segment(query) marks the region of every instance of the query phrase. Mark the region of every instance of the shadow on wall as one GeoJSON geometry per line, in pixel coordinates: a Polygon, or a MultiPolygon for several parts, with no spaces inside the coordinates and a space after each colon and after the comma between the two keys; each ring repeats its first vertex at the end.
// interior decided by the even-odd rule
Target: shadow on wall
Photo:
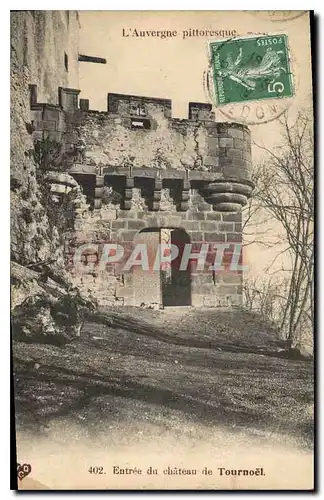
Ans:
{"type": "Polygon", "coordinates": [[[162,271],[162,300],[163,306],[191,306],[191,272],[189,264],[185,270],[181,270],[180,266],[185,246],[185,244],[190,243],[190,236],[182,229],[175,229],[171,231],[171,244],[176,246],[178,248],[179,252],[178,256],[171,261],[171,271],[169,275],[162,271]]]}
{"type": "Polygon", "coordinates": [[[137,302],[141,306],[141,300],[144,304],[153,302],[165,306],[191,306],[191,272],[189,263],[184,270],[179,269],[186,243],[190,243],[190,238],[186,231],[182,229],[158,228],[146,228],[139,232],[135,239],[136,243],[145,244],[147,248],[149,271],[145,271],[139,266],[134,266],[133,271],[133,280],[137,302]],[[166,247],[160,247],[163,251],[163,255],[160,255],[161,262],[160,271],[154,270],[154,264],[158,254],[159,245],[165,245],[166,247]],[[177,249],[178,255],[174,257],[170,248],[166,248],[170,245],[174,245],[177,249]]]}

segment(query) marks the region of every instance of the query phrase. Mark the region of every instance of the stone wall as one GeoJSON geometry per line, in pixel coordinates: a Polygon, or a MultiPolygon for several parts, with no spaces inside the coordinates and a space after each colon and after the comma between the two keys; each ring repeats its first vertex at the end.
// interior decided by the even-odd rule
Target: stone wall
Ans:
{"type": "MultiPolygon", "coordinates": [[[[184,212],[165,210],[153,212],[146,209],[124,210],[104,207],[91,213],[86,211],[78,216],[74,241],[67,246],[68,267],[74,282],[86,294],[94,294],[100,305],[134,305],[163,306],[162,290],[158,302],[149,285],[145,291],[140,288],[139,277],[135,266],[128,272],[124,272],[121,265],[108,264],[101,270],[98,265],[102,255],[103,244],[117,243],[126,248],[127,258],[134,247],[134,243],[140,240],[141,230],[148,228],[157,228],[182,229],[186,232],[193,247],[192,251],[199,251],[202,243],[209,243],[208,263],[213,264],[215,256],[214,243],[227,243],[229,248],[225,249],[223,263],[225,270],[213,272],[206,267],[204,272],[196,270],[196,260],[190,260],[191,284],[191,305],[195,307],[228,307],[240,305],[242,298],[242,271],[229,271],[235,244],[242,242],[241,214],[214,212],[198,193],[192,190],[190,194],[191,199],[190,210],[184,212]],[[81,268],[73,261],[77,248],[93,242],[92,248],[86,248],[83,254],[81,268]],[[88,266],[93,263],[93,269],[87,270],[83,266],[88,266]]],[[[158,272],[150,270],[146,272],[151,281],[156,281],[158,272]]]]}
{"type": "MultiPolygon", "coordinates": [[[[108,94],[108,111],[104,113],[90,112],[82,99],[78,107],[78,90],[60,87],[59,92],[59,106],[38,103],[36,86],[32,90],[32,108],[34,112],[33,127],[36,135],[47,136],[63,143],[65,152],[61,162],[62,168],[77,176],[98,176],[95,181],[84,177],[84,188],[89,190],[89,182],[93,184],[93,198],[95,208],[100,208],[102,195],[103,177],[110,176],[126,176],[126,183],[124,187],[125,208],[130,208],[135,179],[151,178],[151,190],[161,192],[160,184],[173,180],[179,193],[179,200],[185,202],[187,197],[185,184],[195,188],[199,182],[206,201],[219,211],[238,211],[245,204],[252,191],[250,175],[251,152],[250,131],[246,126],[236,123],[218,123],[212,120],[211,105],[200,103],[189,103],[189,120],[179,120],[171,117],[171,101],[164,99],[131,96],[120,94],[108,94]]],[[[152,210],[159,210],[159,205],[153,196],[152,210]]]]}
{"type": "Polygon", "coordinates": [[[77,11],[59,11],[53,10],[29,11],[11,11],[11,38],[12,58],[15,68],[25,80],[25,92],[28,92],[28,84],[37,85],[39,101],[58,105],[58,86],[78,88],[79,84],[78,58],[79,44],[79,15],[77,11]]]}
{"type": "MultiPolygon", "coordinates": [[[[163,301],[161,272],[142,274],[137,269],[123,270],[121,265],[107,265],[101,270],[95,264],[92,270],[76,269],[73,263],[74,252],[82,244],[92,243],[96,248],[82,253],[82,264],[98,263],[104,243],[120,243],[127,247],[127,258],[136,242],[144,238],[143,230],[151,230],[146,236],[152,248],[160,242],[160,230],[174,231],[185,236],[198,252],[201,244],[208,244],[208,260],[215,256],[214,243],[224,243],[231,246],[225,253],[225,261],[231,260],[234,245],[241,242],[241,210],[252,190],[249,167],[251,159],[250,133],[247,127],[236,123],[215,123],[210,104],[189,103],[188,120],[172,118],[172,101],[166,99],[117,94],[107,94],[107,113],[89,111],[89,101],[78,99],[78,15],[74,11],[22,11],[12,13],[12,107],[12,250],[14,259],[24,264],[50,260],[63,268],[62,236],[48,221],[46,210],[41,204],[33,146],[37,141],[50,140],[61,145],[55,169],[70,173],[82,188],[84,195],[74,207],[74,234],[66,245],[65,256],[72,280],[86,293],[94,294],[101,305],[116,304],[162,306],[163,301]]],[[[232,306],[241,303],[242,273],[227,270],[199,272],[196,259],[192,258],[190,264],[190,304],[194,306],[232,306]]],[[[66,186],[55,185],[53,193],[59,197],[66,192],[66,186]]]]}
{"type": "Polygon", "coordinates": [[[78,130],[79,140],[84,144],[83,163],[100,167],[121,167],[125,166],[167,169],[171,168],[184,170],[219,173],[221,175],[225,172],[228,177],[235,176],[249,180],[249,166],[251,161],[250,132],[248,128],[236,123],[216,123],[205,103],[189,103],[189,119],[185,120],[171,118],[171,101],[167,100],[112,94],[108,94],[108,113],[84,111],[78,130]]]}
{"type": "Polygon", "coordinates": [[[140,273],[136,265],[125,273],[120,266],[109,264],[102,269],[98,267],[104,243],[122,244],[130,256],[135,243],[144,239],[143,230],[150,230],[150,246],[160,238],[160,230],[176,230],[186,236],[197,252],[202,244],[207,244],[209,264],[213,263],[215,256],[215,243],[229,244],[225,252],[226,268],[219,271],[197,271],[197,259],[191,258],[190,275],[178,274],[179,282],[190,279],[190,297],[185,302],[196,307],[207,306],[213,307],[240,305],[242,292],[242,272],[229,270],[229,262],[241,239],[241,209],[251,194],[253,184],[250,179],[250,132],[247,127],[236,123],[218,123],[214,121],[210,105],[202,103],[189,103],[188,120],[172,119],[171,100],[118,94],[108,94],[108,109],[106,113],[89,111],[87,100],[78,101],[79,90],[60,87],[59,92],[59,106],[38,103],[36,88],[31,89],[32,99],[34,138],[44,134],[63,143],[63,153],[60,167],[71,174],[82,188],[88,204],[82,203],[76,208],[75,235],[66,248],[68,267],[74,282],[86,293],[94,294],[101,305],[143,305],[159,307],[163,305],[162,275],[159,270],[140,273]],[[82,265],[75,266],[72,259],[81,244],[95,245],[82,254],[82,265]]]}
{"type": "Polygon", "coordinates": [[[12,258],[17,262],[24,264],[52,260],[64,266],[63,249],[59,235],[55,228],[50,227],[44,206],[42,206],[36,172],[36,166],[33,155],[34,146],[33,127],[33,115],[29,85],[37,85],[39,101],[58,104],[58,86],[78,86],[78,43],[79,23],[77,11],[43,11],[11,11],[11,243],[12,258]]]}

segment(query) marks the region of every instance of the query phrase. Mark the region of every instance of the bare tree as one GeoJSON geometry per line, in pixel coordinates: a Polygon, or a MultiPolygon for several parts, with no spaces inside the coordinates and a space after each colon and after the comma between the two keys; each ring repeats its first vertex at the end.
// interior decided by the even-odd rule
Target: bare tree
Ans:
{"type": "MultiPolygon", "coordinates": [[[[256,202],[247,208],[245,226],[245,232],[249,229],[252,215],[262,207],[266,213],[280,223],[284,236],[284,246],[278,250],[275,259],[281,254],[288,254],[290,263],[289,269],[283,269],[289,277],[285,294],[279,294],[282,301],[282,308],[279,321],[279,330],[291,345],[295,342],[301,329],[308,325],[312,328],[314,317],[313,281],[314,275],[314,173],[313,162],[314,156],[313,133],[313,118],[311,113],[299,113],[294,123],[290,123],[287,114],[280,122],[283,141],[276,149],[271,150],[263,146],[257,145],[265,153],[266,159],[262,164],[257,165],[256,188],[254,195],[256,202]]],[[[251,300],[251,291],[247,300],[251,300]]],[[[280,241],[269,244],[275,245],[280,241]]]]}

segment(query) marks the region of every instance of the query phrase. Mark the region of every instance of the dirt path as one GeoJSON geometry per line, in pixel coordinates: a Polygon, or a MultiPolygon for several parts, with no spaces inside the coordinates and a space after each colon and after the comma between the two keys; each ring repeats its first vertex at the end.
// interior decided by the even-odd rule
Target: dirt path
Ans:
{"type": "Polygon", "coordinates": [[[52,421],[68,418],[85,425],[97,426],[106,425],[107,417],[113,427],[123,420],[130,426],[140,426],[147,421],[166,429],[183,429],[183,423],[223,426],[232,429],[241,428],[286,434],[301,442],[310,443],[312,438],[312,364],[304,362],[287,360],[273,355],[260,354],[277,343],[271,331],[263,331],[259,323],[247,318],[239,323],[239,330],[232,315],[218,313],[217,323],[211,313],[200,312],[195,321],[184,311],[180,318],[172,312],[164,314],[159,311],[137,311],[138,316],[117,312],[112,327],[91,322],[84,325],[82,338],[63,347],[18,343],[14,343],[14,363],[16,379],[16,403],[19,426],[46,429],[52,421]]]}
{"type": "MultiPolygon", "coordinates": [[[[263,487],[273,487],[274,482],[279,487],[309,487],[312,481],[313,372],[311,363],[291,360],[268,354],[278,343],[272,332],[254,318],[223,313],[200,312],[194,315],[189,311],[124,311],[110,311],[111,326],[95,323],[85,323],[81,338],[64,346],[15,342],[13,348],[16,393],[17,439],[18,458],[32,464],[37,474],[30,478],[52,488],[102,488],[125,487],[126,483],[112,473],[114,465],[146,467],[152,465],[162,470],[169,466],[201,468],[208,465],[216,470],[219,465],[230,467],[265,466],[268,475],[262,480],[263,487]],[[98,477],[88,473],[89,466],[101,465],[108,474],[98,477]]],[[[159,475],[153,481],[133,478],[126,484],[148,488],[163,487],[163,475],[159,475]]],[[[213,476],[200,483],[211,488],[232,488],[238,485],[213,476]]],[[[199,477],[194,484],[170,475],[166,487],[199,488],[199,477]]]]}

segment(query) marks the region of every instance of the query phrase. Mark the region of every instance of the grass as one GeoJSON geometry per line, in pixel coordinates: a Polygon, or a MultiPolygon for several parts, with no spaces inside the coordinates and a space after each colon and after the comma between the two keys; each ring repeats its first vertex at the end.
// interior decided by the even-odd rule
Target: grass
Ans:
{"type": "Polygon", "coordinates": [[[19,342],[13,343],[13,363],[15,378],[15,398],[18,429],[27,429],[41,433],[53,422],[67,421],[76,422],[91,434],[108,425],[112,429],[120,429],[127,425],[139,433],[143,423],[153,424],[156,433],[170,432],[180,433],[197,428],[201,425],[235,432],[239,430],[266,436],[276,435],[307,448],[312,447],[313,411],[313,367],[311,362],[286,360],[278,350],[282,346],[274,331],[257,317],[243,312],[228,313],[213,310],[197,311],[190,309],[162,311],[130,309],[126,310],[111,310],[107,316],[111,319],[111,326],[93,322],[85,323],[80,339],[61,347],[43,344],[30,344],[19,342]]]}

